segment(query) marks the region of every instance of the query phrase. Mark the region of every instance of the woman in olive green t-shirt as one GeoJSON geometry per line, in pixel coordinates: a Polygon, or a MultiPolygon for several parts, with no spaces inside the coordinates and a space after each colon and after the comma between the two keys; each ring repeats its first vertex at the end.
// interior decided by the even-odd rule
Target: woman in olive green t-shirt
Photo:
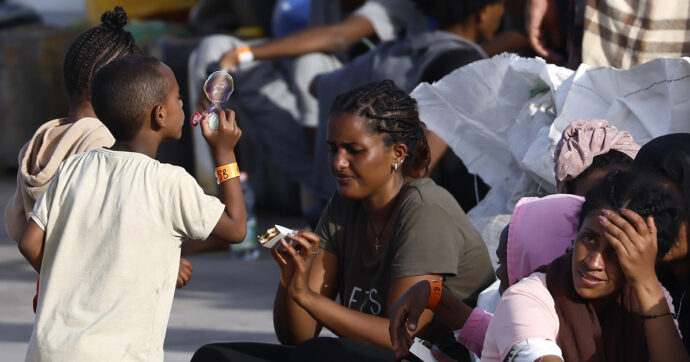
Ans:
{"type": "MultiPolygon", "coordinates": [[[[415,100],[394,85],[393,81],[388,80],[358,87],[338,97],[331,111],[327,139],[330,149],[329,164],[338,185],[338,192],[331,200],[323,214],[315,233],[304,231],[289,239],[298,244],[294,248],[283,242],[288,253],[273,252],[281,268],[281,282],[274,303],[274,326],[280,341],[287,344],[297,344],[318,336],[323,325],[339,336],[381,347],[394,359],[388,331],[388,309],[410,286],[423,279],[433,280],[445,278],[444,285],[469,303],[474,304],[476,295],[494,280],[493,272],[487,250],[481,238],[451,195],[428,179],[420,177],[428,172],[429,150],[415,100]],[[333,301],[338,294],[341,303],[333,301]]],[[[426,328],[432,321],[432,313],[426,310],[420,318],[418,332],[444,346],[437,327],[426,328]]],[[[445,339],[452,342],[452,334],[445,328],[445,339]]]]}

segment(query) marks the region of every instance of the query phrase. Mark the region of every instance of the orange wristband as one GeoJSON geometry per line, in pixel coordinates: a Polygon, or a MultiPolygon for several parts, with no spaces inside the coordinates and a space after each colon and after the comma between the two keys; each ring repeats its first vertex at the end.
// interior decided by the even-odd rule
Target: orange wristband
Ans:
{"type": "Polygon", "coordinates": [[[438,304],[441,298],[442,292],[442,284],[441,280],[428,280],[430,288],[429,298],[427,302],[426,308],[433,310],[438,304]]]}
{"type": "Polygon", "coordinates": [[[238,166],[236,162],[218,167],[215,169],[217,181],[217,185],[223,182],[231,179],[240,176],[240,172],[238,166]]]}

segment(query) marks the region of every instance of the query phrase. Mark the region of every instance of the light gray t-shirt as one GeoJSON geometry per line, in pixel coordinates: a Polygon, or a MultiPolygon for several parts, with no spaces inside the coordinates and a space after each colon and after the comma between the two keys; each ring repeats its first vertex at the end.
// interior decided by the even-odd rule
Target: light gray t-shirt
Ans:
{"type": "Polygon", "coordinates": [[[225,207],[217,198],[204,194],[194,178],[181,168],[156,161],[141,153],[114,151],[101,148],[74,156],[63,162],[47,190],[36,202],[31,219],[45,232],[45,245],[40,277],[40,289],[36,318],[26,361],[58,360],[71,361],[163,361],[163,344],[178,272],[181,240],[186,237],[205,240],[217,223],[225,207]]]}
{"type": "Polygon", "coordinates": [[[388,290],[393,279],[426,274],[439,274],[445,276],[444,286],[471,305],[475,304],[477,295],[495,279],[486,247],[477,231],[472,225],[453,197],[445,190],[427,178],[412,180],[399,197],[391,221],[393,225],[390,239],[379,258],[374,258],[366,241],[366,214],[361,201],[343,198],[339,194],[334,195],[323,214],[316,231],[321,238],[321,247],[337,255],[339,272],[338,276],[340,301],[342,305],[371,315],[387,316],[387,302],[388,290]]]}

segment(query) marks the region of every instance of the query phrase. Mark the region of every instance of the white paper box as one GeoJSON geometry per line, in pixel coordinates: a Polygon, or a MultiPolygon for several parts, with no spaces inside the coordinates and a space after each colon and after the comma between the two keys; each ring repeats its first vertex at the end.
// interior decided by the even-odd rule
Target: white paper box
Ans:
{"type": "MultiPolygon", "coordinates": [[[[261,245],[267,248],[274,249],[282,246],[280,240],[284,238],[289,235],[296,235],[297,231],[278,225],[273,225],[278,231],[279,233],[266,242],[261,245]]],[[[259,239],[260,244],[262,239],[259,239]]]]}

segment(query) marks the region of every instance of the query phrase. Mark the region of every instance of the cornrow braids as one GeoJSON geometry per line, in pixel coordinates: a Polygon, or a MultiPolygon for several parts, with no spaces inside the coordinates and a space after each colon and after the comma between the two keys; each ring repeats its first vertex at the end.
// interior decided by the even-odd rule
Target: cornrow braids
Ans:
{"type": "Polygon", "coordinates": [[[112,11],[106,11],[101,18],[102,23],[98,26],[92,28],[79,35],[69,48],[64,61],[63,72],[68,92],[73,100],[86,94],[88,97],[88,90],[95,73],[106,64],[117,57],[141,53],[140,49],[136,46],[134,38],[131,33],[123,29],[127,21],[127,15],[123,8],[118,6],[112,11]]]}
{"type": "Polygon", "coordinates": [[[579,216],[579,222],[581,227],[588,213],[601,208],[608,208],[615,210],[626,208],[635,212],[645,219],[652,215],[657,231],[657,240],[658,246],[657,257],[658,261],[663,258],[675,243],[680,223],[684,214],[684,207],[682,200],[662,185],[658,183],[657,179],[639,171],[628,171],[612,170],[600,182],[593,186],[587,194],[579,216]]]}
{"type": "Polygon", "coordinates": [[[404,91],[397,87],[392,80],[387,79],[382,81],[370,83],[353,89],[337,97],[329,114],[334,115],[346,113],[360,117],[366,120],[369,131],[375,134],[385,134],[384,143],[388,147],[401,142],[406,145],[411,159],[403,164],[403,175],[416,177],[427,174],[430,160],[430,152],[425,133],[425,126],[420,120],[416,100],[411,97],[404,91]]]}

